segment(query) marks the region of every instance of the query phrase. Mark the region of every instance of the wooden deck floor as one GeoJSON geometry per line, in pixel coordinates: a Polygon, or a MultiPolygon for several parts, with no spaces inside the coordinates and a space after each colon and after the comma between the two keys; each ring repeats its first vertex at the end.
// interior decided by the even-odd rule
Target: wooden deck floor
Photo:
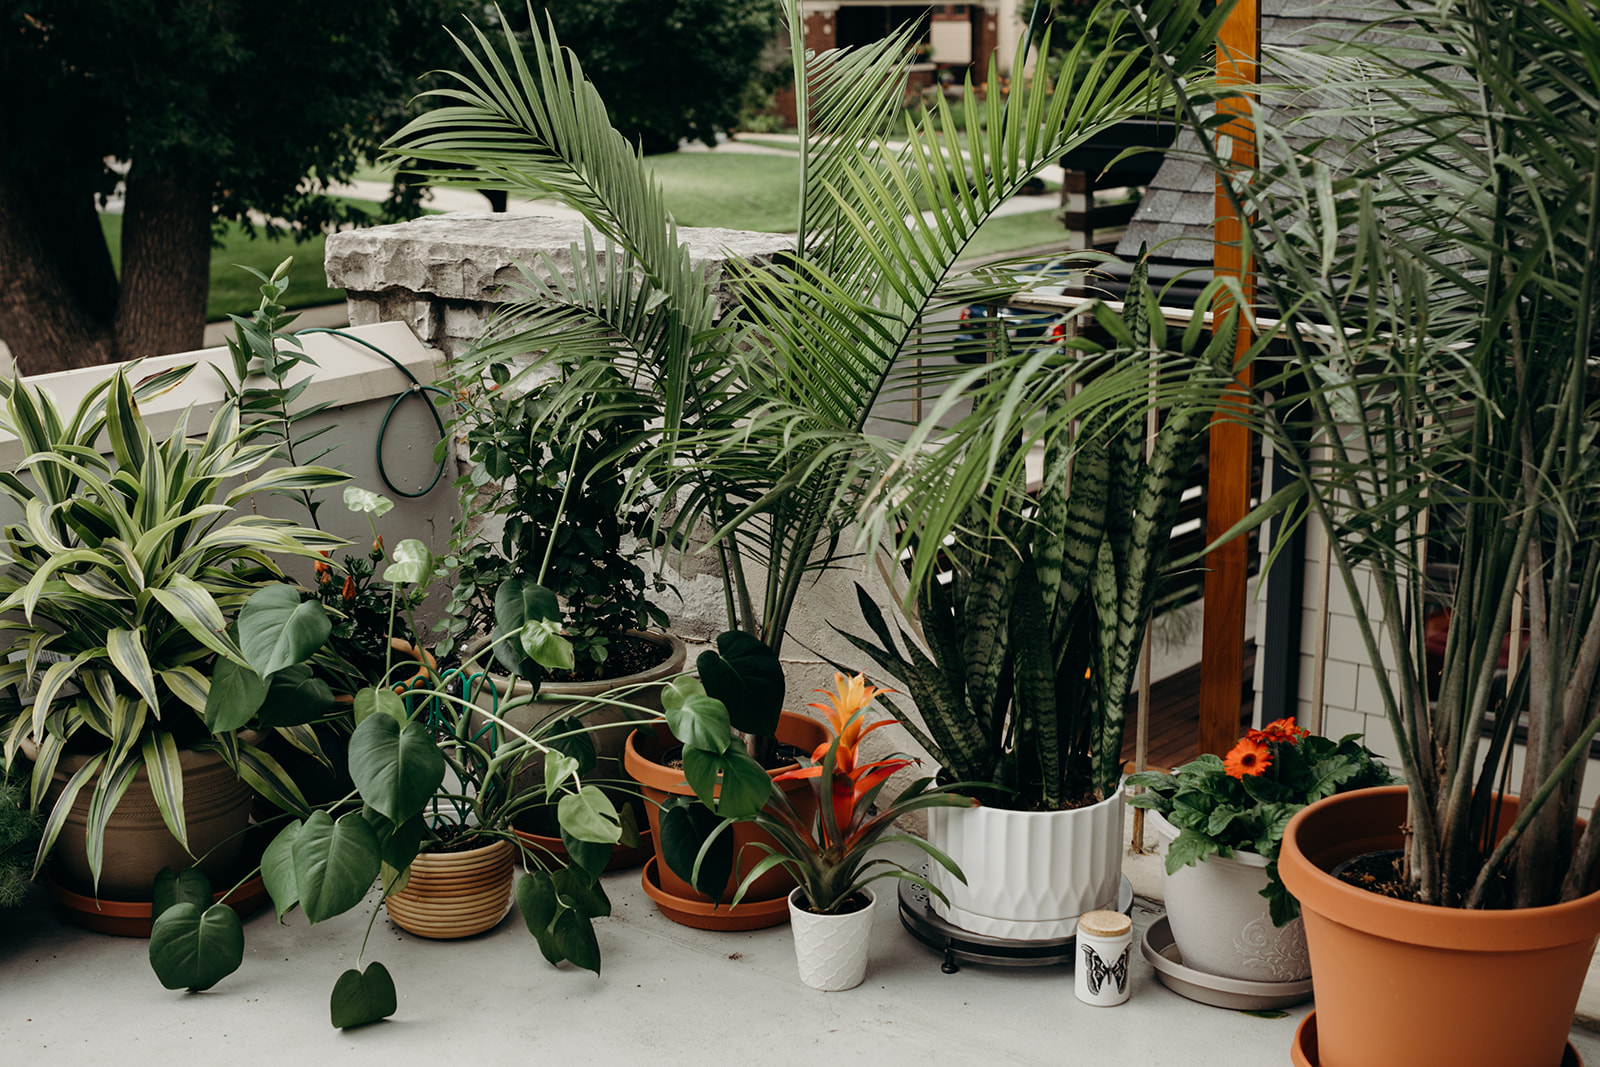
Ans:
{"type": "MultiPolygon", "coordinates": [[[[1152,688],[1147,764],[1153,768],[1171,769],[1191,760],[1198,754],[1198,707],[1200,684],[1200,668],[1199,664],[1154,684],[1152,688]]],[[[1254,703],[1253,690],[1255,643],[1246,642],[1241,674],[1240,734],[1250,726],[1254,703]]],[[[1135,755],[1137,702],[1136,696],[1129,701],[1123,755],[1124,761],[1132,761],[1135,755]]]]}

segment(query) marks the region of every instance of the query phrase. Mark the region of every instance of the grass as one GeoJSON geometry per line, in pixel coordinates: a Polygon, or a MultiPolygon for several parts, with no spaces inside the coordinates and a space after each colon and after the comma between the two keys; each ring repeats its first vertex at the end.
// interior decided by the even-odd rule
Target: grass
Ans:
{"type": "MultiPolygon", "coordinates": [[[[327,288],[323,269],[325,237],[320,234],[300,243],[288,238],[249,237],[238,223],[228,223],[223,233],[221,247],[213,247],[210,265],[210,286],[207,303],[207,321],[223,320],[229,313],[248,314],[260,305],[259,281],[236,265],[243,264],[270,275],[279,262],[291,255],[295,258],[290,274],[291,284],[283,299],[288,307],[309,307],[342,302],[345,298],[344,291],[327,288]]],[[[102,214],[100,219],[115,268],[120,277],[120,247],[122,215],[102,214]]],[[[381,206],[374,201],[349,200],[370,215],[375,215],[381,206]]]]}
{"type": "Polygon", "coordinates": [[[675,153],[649,157],[648,162],[664,191],[667,204],[681,226],[718,227],[765,232],[793,232],[800,177],[799,157],[711,152],[675,153]]]}
{"type": "Polygon", "coordinates": [[[962,254],[963,259],[975,258],[1054,243],[1065,243],[1066,233],[1055,208],[992,218],[981,226],[962,254]]]}

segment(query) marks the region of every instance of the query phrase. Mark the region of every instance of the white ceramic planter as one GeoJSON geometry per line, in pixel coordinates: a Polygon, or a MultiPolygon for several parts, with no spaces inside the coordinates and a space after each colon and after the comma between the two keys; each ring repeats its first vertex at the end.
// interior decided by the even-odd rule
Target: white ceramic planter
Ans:
{"type": "MultiPolygon", "coordinates": [[[[1171,931],[1185,966],[1223,977],[1260,982],[1295,982],[1310,977],[1311,968],[1302,919],[1297,918],[1282,929],[1273,925],[1267,900],[1258,894],[1267,886],[1266,859],[1256,854],[1236,851],[1231,859],[1213,855],[1202,862],[1180,868],[1176,874],[1163,874],[1164,895],[1171,931]]],[[[1159,839],[1163,857],[1179,831],[1154,810],[1147,816],[1159,839]]]]}
{"type": "Polygon", "coordinates": [[[965,886],[937,864],[929,864],[930,879],[948,897],[948,904],[931,894],[931,905],[939,917],[965,930],[990,936],[1024,940],[1047,940],[1075,936],[1078,917],[1085,912],[1114,907],[1120,881],[1125,803],[1121,791],[1091,807],[1050,813],[1008,811],[990,807],[929,809],[929,842],[949,855],[968,878],[965,886]]]}
{"type": "Polygon", "coordinates": [[[857,987],[864,979],[869,951],[871,927],[875,911],[875,897],[871,890],[861,890],[869,899],[868,906],[855,912],[841,915],[816,914],[798,906],[796,900],[803,890],[797,887],[789,894],[788,903],[799,975],[803,983],[812,988],[824,991],[839,991],[857,987]]]}

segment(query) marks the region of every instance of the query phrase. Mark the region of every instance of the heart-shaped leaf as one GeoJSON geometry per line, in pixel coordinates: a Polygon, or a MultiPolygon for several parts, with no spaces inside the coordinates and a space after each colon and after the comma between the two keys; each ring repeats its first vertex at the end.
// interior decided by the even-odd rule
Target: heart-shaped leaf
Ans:
{"type": "Polygon", "coordinates": [[[264,728],[286,727],[307,724],[324,718],[336,706],[331,689],[327,683],[314,675],[310,667],[304,664],[294,664],[271,676],[266,697],[259,710],[260,722],[264,728]]]}
{"type": "Polygon", "coordinates": [[[212,904],[203,912],[193,903],[185,901],[169,906],[153,923],[149,951],[150,965],[165,988],[198,992],[209,988],[238,968],[242,962],[244,943],[242,925],[237,914],[225,904],[212,904]]]}
{"type": "Polygon", "coordinates": [[[719,835],[701,862],[698,878],[695,874],[695,862],[705,842],[722,821],[716,814],[690,798],[674,796],[663,805],[660,820],[661,846],[663,858],[669,868],[705,896],[715,900],[720,898],[732,874],[735,856],[733,834],[726,832],[719,835]]]}
{"type": "Polygon", "coordinates": [[[378,876],[381,863],[381,850],[376,836],[360,813],[352,812],[334,822],[326,811],[319,810],[307,819],[294,840],[292,851],[295,881],[303,911],[312,924],[342,913],[359,904],[378,876]]]}
{"type": "Polygon", "coordinates": [[[705,696],[705,689],[699,679],[691,675],[681,675],[674,678],[661,689],[661,703],[664,710],[669,712],[682,706],[685,700],[694,696],[705,696]]]}
{"type": "MultiPolygon", "coordinates": [[[[366,806],[362,812],[380,844],[381,857],[384,864],[398,871],[406,871],[420,850],[421,844],[427,832],[425,815],[419,813],[397,826],[374,809],[366,806]]],[[[385,875],[385,884],[392,880],[385,875]]]]}
{"type": "Polygon", "coordinates": [[[392,501],[380,494],[353,486],[347,486],[343,493],[343,499],[348,511],[359,513],[368,513],[377,518],[387,514],[394,506],[392,501]]]}
{"type": "Polygon", "coordinates": [[[573,865],[596,876],[603,873],[612,853],[613,845],[606,843],[586,841],[574,837],[564,828],[560,828],[560,838],[570,860],[573,865]]]}
{"type": "Polygon", "coordinates": [[[263,883],[274,903],[277,918],[281,925],[283,916],[300,901],[294,874],[293,845],[303,825],[300,820],[294,820],[276,835],[263,854],[261,862],[261,875],[263,883]]]}
{"type": "Polygon", "coordinates": [[[669,708],[664,712],[670,730],[688,748],[695,748],[717,753],[727,751],[733,743],[728,710],[720,700],[704,695],[689,695],[673,708],[669,708]]]}
{"type": "Polygon", "coordinates": [[[168,908],[179,903],[192,903],[203,911],[212,905],[213,889],[206,875],[196,868],[188,868],[176,873],[169,867],[164,867],[157,875],[153,887],[152,916],[157,918],[168,908]]]}
{"type": "Polygon", "coordinates": [[[560,898],[581,913],[591,918],[605,917],[611,914],[610,902],[597,878],[593,873],[577,867],[568,867],[553,872],[551,878],[560,898]]]}
{"type": "Polygon", "coordinates": [[[611,800],[596,786],[584,786],[576,793],[569,793],[561,797],[557,810],[559,826],[569,835],[577,839],[612,845],[620,838],[620,818],[611,800]]]}
{"type": "Polygon", "coordinates": [[[302,601],[297,590],[285,584],[273,582],[252,594],[240,612],[238,623],[240,646],[248,662],[258,675],[265,677],[308,658],[326,643],[333,626],[320,602],[302,601]]]}
{"type": "Polygon", "coordinates": [[[546,796],[550,797],[556,794],[563,782],[574,776],[578,770],[578,760],[558,751],[552,751],[546,754],[544,762],[544,785],[546,796]]]}
{"type": "Polygon", "coordinates": [[[347,970],[337,980],[330,999],[330,1021],[335,1028],[344,1029],[374,1023],[393,1015],[397,1009],[397,994],[391,975],[380,962],[373,961],[364,973],[354,969],[347,970]]]}
{"type": "Polygon", "coordinates": [[[420,722],[410,721],[403,725],[389,715],[370,715],[358,725],[351,736],[348,761],[352,778],[364,801],[395,824],[403,823],[422,810],[444,779],[446,764],[432,736],[420,722]]]}
{"type": "Polygon", "coordinates": [[[781,662],[771,648],[754,636],[740,631],[728,631],[718,635],[716,651],[704,651],[695,662],[707,695],[722,701],[728,710],[733,727],[747,733],[770,737],[776,730],[785,693],[785,683],[781,662]]]}
{"type": "Polygon", "coordinates": [[[434,563],[432,554],[422,541],[415,539],[406,539],[397,544],[393,551],[393,561],[383,572],[382,579],[392,584],[419,584],[431,579],[434,563]]]}
{"type": "Polygon", "coordinates": [[[532,620],[523,627],[518,638],[526,656],[545,669],[573,670],[575,661],[572,644],[560,633],[560,624],[544,620],[532,620]]]}
{"type": "Polygon", "coordinates": [[[207,727],[216,735],[241,728],[253,717],[266,698],[269,687],[256,672],[219,655],[212,669],[210,688],[206,698],[204,716],[207,727]]]}
{"type": "Polygon", "coordinates": [[[546,742],[550,748],[576,761],[579,776],[591,774],[597,764],[597,753],[592,734],[585,730],[585,725],[580,718],[570,716],[551,722],[548,733],[560,734],[546,742]]]}
{"type": "Polygon", "coordinates": [[[516,884],[517,901],[527,926],[539,945],[542,954],[552,965],[568,960],[580,967],[600,973],[600,954],[589,918],[562,899],[550,875],[542,870],[522,876],[516,884]]]}
{"type": "Polygon", "coordinates": [[[685,779],[701,800],[721,815],[731,818],[750,816],[761,810],[770,795],[772,783],[768,774],[737,745],[720,754],[686,747],[683,752],[685,779]]]}
{"type": "Polygon", "coordinates": [[[543,669],[521,648],[520,633],[530,620],[545,620],[559,625],[562,618],[560,606],[555,594],[530,578],[514,577],[501,582],[495,594],[494,658],[509,672],[526,679],[535,685],[542,679],[543,669]]]}
{"type": "Polygon", "coordinates": [[[354,719],[358,725],[369,716],[378,712],[382,712],[402,723],[408,719],[403,699],[390,689],[369,687],[361,690],[354,696],[353,707],[354,719]]]}

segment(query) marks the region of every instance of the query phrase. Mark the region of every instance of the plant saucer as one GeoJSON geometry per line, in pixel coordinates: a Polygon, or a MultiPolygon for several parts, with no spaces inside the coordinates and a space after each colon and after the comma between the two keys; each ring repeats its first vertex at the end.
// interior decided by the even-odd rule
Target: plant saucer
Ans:
{"type": "Polygon", "coordinates": [[[1185,965],[1174,940],[1167,916],[1162,916],[1147,929],[1141,943],[1142,954],[1155,970],[1158,980],[1183,997],[1208,1005],[1236,1010],[1274,1010],[1298,1004],[1310,998],[1313,992],[1311,979],[1285,982],[1243,980],[1215,975],[1185,965]]]}

